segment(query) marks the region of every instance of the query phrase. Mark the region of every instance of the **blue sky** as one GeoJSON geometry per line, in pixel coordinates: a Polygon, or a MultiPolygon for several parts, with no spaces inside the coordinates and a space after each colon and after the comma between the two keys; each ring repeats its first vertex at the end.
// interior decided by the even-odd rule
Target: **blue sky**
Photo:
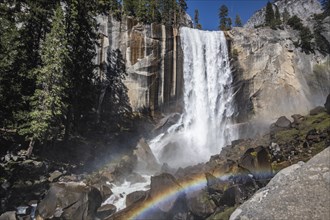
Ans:
{"type": "Polygon", "coordinates": [[[199,22],[202,26],[204,30],[217,30],[219,25],[219,19],[218,14],[220,6],[224,4],[228,7],[229,11],[229,15],[232,19],[234,25],[234,21],[236,14],[239,14],[242,20],[243,24],[252,16],[254,12],[263,7],[267,4],[268,0],[186,0],[188,7],[187,13],[192,17],[190,18],[194,19],[194,13],[195,9],[199,9],[199,22]]]}

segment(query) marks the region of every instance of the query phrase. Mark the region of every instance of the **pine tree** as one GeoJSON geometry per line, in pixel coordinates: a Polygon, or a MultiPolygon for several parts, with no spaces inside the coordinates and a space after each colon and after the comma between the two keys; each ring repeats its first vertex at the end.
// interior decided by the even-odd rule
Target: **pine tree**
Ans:
{"type": "Polygon", "coordinates": [[[222,5],[219,10],[219,14],[220,22],[219,29],[223,31],[229,30],[228,29],[228,17],[227,19],[228,13],[228,9],[226,5],[222,5]]]}
{"type": "Polygon", "coordinates": [[[266,8],[265,18],[265,22],[266,26],[274,26],[275,17],[273,9],[272,4],[268,1],[266,8]]]}
{"type": "Polygon", "coordinates": [[[231,30],[232,26],[232,21],[230,17],[228,18],[227,19],[227,25],[226,30],[231,30]]]}
{"type": "Polygon", "coordinates": [[[136,5],[137,1],[135,0],[123,0],[123,5],[124,13],[129,16],[135,16],[136,14],[136,5]]]}
{"type": "Polygon", "coordinates": [[[21,77],[16,68],[20,66],[16,62],[19,58],[19,50],[20,46],[19,35],[19,31],[15,23],[15,16],[9,12],[11,5],[3,4],[0,9],[2,13],[2,16],[0,16],[0,127],[5,128],[9,127],[14,126],[15,122],[15,113],[21,109],[23,102],[21,92],[21,77]]]}
{"type": "Polygon", "coordinates": [[[137,2],[136,15],[139,21],[142,21],[144,23],[151,23],[151,17],[152,17],[150,8],[147,2],[149,2],[146,0],[138,0],[137,2]]]}
{"type": "Polygon", "coordinates": [[[238,27],[242,27],[242,24],[240,16],[237,14],[235,20],[235,26],[238,27]]]}
{"type": "Polygon", "coordinates": [[[41,58],[43,65],[35,71],[36,77],[36,85],[37,87],[31,100],[31,104],[32,110],[29,114],[29,120],[26,126],[24,126],[19,132],[28,136],[30,141],[29,154],[32,152],[33,146],[35,141],[55,140],[61,135],[63,128],[63,119],[67,106],[64,100],[66,96],[65,93],[67,83],[65,78],[66,74],[66,63],[69,58],[67,47],[64,16],[61,6],[58,6],[52,20],[53,20],[51,32],[47,35],[44,43],[43,44],[41,58]]]}
{"type": "Polygon", "coordinates": [[[276,25],[280,25],[282,23],[280,14],[279,9],[277,5],[275,5],[275,21],[276,25]]]}
{"type": "Polygon", "coordinates": [[[94,16],[96,16],[93,3],[87,0],[71,0],[67,7],[67,15],[66,19],[67,23],[67,31],[69,54],[70,58],[67,67],[69,81],[68,92],[68,97],[69,101],[66,129],[67,134],[66,139],[69,133],[75,132],[79,134],[89,127],[85,124],[90,122],[93,114],[94,114],[92,110],[96,104],[96,89],[94,85],[95,79],[96,77],[94,73],[95,67],[93,60],[95,56],[95,46],[97,38],[97,24],[94,16]]]}
{"type": "Polygon", "coordinates": [[[186,12],[188,8],[187,4],[185,0],[179,0],[179,4],[181,11],[182,12],[186,12]]]}
{"type": "Polygon", "coordinates": [[[103,97],[100,101],[99,105],[101,118],[100,122],[106,125],[108,124],[115,125],[114,129],[119,129],[117,128],[124,125],[132,115],[132,110],[129,103],[129,99],[127,94],[128,90],[123,82],[127,76],[125,62],[121,53],[119,49],[113,51],[109,50],[107,54],[107,58],[106,79],[102,89],[103,97]]]}
{"type": "Polygon", "coordinates": [[[199,23],[199,13],[198,9],[195,9],[194,14],[194,15],[195,28],[197,28],[197,26],[199,23]]]}

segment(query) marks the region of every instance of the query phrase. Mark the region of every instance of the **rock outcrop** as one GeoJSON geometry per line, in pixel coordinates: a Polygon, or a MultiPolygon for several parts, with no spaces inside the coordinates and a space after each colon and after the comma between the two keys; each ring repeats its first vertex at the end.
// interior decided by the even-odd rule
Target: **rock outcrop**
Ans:
{"type": "MultiPolygon", "coordinates": [[[[98,21],[100,24],[100,42],[101,46],[98,49],[98,53],[96,63],[104,65],[107,58],[106,51],[119,49],[124,57],[128,74],[125,84],[127,86],[130,103],[134,111],[140,111],[147,110],[152,112],[155,110],[165,111],[170,105],[174,105],[181,96],[183,87],[183,56],[180,44],[179,29],[180,28],[153,23],[149,25],[142,24],[130,17],[122,17],[120,21],[111,16],[99,16],[98,21]]],[[[191,20],[187,17],[181,25],[186,26],[191,26],[191,20]]],[[[102,75],[102,68],[99,68],[99,74],[102,75]]]]}
{"type": "Polygon", "coordinates": [[[234,211],[229,220],[270,219],[330,219],[330,212],[329,208],[330,202],[330,165],[329,161],[330,155],[330,148],[328,147],[309,161],[306,163],[300,162],[284,169],[277,174],[269,183],[267,186],[261,189],[250,199],[234,211]]]}
{"type": "Polygon", "coordinates": [[[266,123],[273,122],[280,116],[285,116],[288,118],[295,113],[304,114],[308,113],[308,110],[316,106],[323,105],[326,98],[330,91],[330,75],[329,56],[325,56],[317,52],[308,54],[301,52],[300,48],[296,48],[293,42],[299,41],[297,33],[288,28],[281,30],[273,30],[269,28],[248,29],[244,28],[234,28],[230,33],[232,40],[233,65],[235,68],[234,74],[235,98],[238,111],[237,122],[245,122],[251,120],[258,120],[259,123],[266,123]]]}
{"type": "Polygon", "coordinates": [[[97,208],[101,205],[102,200],[100,192],[95,188],[86,186],[85,184],[73,182],[69,182],[67,183],[55,183],[52,185],[45,198],[38,204],[37,211],[39,218],[37,219],[61,218],[64,219],[94,219],[97,208]]]}
{"type": "MultiPolygon", "coordinates": [[[[290,16],[296,15],[300,18],[302,19],[305,24],[308,24],[313,15],[322,12],[322,8],[320,2],[317,0],[279,0],[274,2],[273,6],[274,12],[275,10],[275,4],[278,8],[281,15],[284,11],[285,8],[287,10],[290,16]]],[[[265,20],[265,15],[266,7],[263,8],[255,12],[255,14],[250,18],[244,26],[246,28],[253,28],[260,25],[264,24],[265,20]]]]}

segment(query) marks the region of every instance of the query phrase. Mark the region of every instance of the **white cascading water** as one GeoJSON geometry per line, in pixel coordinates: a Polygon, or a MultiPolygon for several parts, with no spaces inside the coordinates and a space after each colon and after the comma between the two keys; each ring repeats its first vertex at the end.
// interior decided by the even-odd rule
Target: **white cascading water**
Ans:
{"type": "MultiPolygon", "coordinates": [[[[166,163],[171,167],[181,167],[207,161],[211,155],[219,153],[222,147],[235,137],[233,130],[230,126],[230,119],[234,111],[232,104],[232,95],[231,84],[232,80],[228,56],[228,52],[224,33],[219,31],[203,31],[187,28],[180,28],[181,43],[184,54],[184,112],[178,122],[169,128],[166,132],[161,134],[149,142],[150,147],[160,164],[166,163]]],[[[115,205],[119,211],[125,207],[125,198],[128,193],[141,190],[146,190],[150,183],[150,177],[145,174],[146,183],[135,183],[126,182],[120,186],[115,186],[112,188],[113,194],[104,204],[110,203],[115,205]]]]}
{"type": "Polygon", "coordinates": [[[184,27],[180,29],[181,44],[184,56],[184,112],[178,123],[169,128],[167,132],[158,136],[149,142],[151,149],[161,164],[166,163],[171,167],[185,166],[207,161],[211,155],[218,153],[222,147],[235,137],[234,133],[230,127],[230,118],[234,112],[232,101],[232,94],[231,85],[232,79],[228,54],[226,39],[223,32],[219,31],[203,31],[184,27]]]}

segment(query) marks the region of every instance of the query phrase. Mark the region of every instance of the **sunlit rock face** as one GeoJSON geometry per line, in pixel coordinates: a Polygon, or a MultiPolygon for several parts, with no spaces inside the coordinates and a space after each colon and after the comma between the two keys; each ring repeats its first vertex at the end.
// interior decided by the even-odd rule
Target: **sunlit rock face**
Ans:
{"type": "Polygon", "coordinates": [[[235,97],[238,110],[237,118],[238,122],[244,122],[258,119],[261,122],[270,122],[283,115],[289,117],[296,113],[303,114],[307,113],[309,109],[319,105],[323,105],[327,95],[330,91],[330,74],[329,55],[324,56],[317,51],[309,54],[302,52],[300,48],[296,48],[293,43],[297,41],[299,37],[296,32],[289,29],[279,30],[273,30],[269,28],[248,29],[244,28],[235,28],[230,32],[232,39],[232,51],[236,60],[233,65],[235,68],[234,75],[235,97]]]}
{"type": "MultiPolygon", "coordinates": [[[[100,41],[101,45],[98,50],[97,63],[101,64],[106,61],[106,53],[108,49],[113,50],[120,49],[126,63],[126,68],[128,75],[125,81],[125,85],[127,86],[130,103],[134,111],[149,110],[152,112],[155,110],[166,111],[169,106],[176,106],[178,100],[182,97],[183,87],[183,57],[178,28],[154,23],[150,25],[144,25],[129,17],[123,17],[120,21],[111,16],[99,16],[98,21],[100,24],[100,30],[102,34],[100,41]]],[[[191,21],[188,16],[181,22],[181,26],[191,26],[191,21]]]]}
{"type": "MultiPolygon", "coordinates": [[[[317,0],[278,0],[273,4],[273,8],[275,12],[275,4],[278,8],[280,13],[282,14],[286,8],[290,16],[296,15],[300,18],[301,18],[304,24],[310,24],[311,19],[314,14],[317,14],[322,12],[322,8],[320,2],[317,0]]],[[[255,27],[263,24],[265,20],[265,15],[266,7],[256,11],[256,12],[247,22],[244,26],[246,28],[253,28],[255,27]]]]}

